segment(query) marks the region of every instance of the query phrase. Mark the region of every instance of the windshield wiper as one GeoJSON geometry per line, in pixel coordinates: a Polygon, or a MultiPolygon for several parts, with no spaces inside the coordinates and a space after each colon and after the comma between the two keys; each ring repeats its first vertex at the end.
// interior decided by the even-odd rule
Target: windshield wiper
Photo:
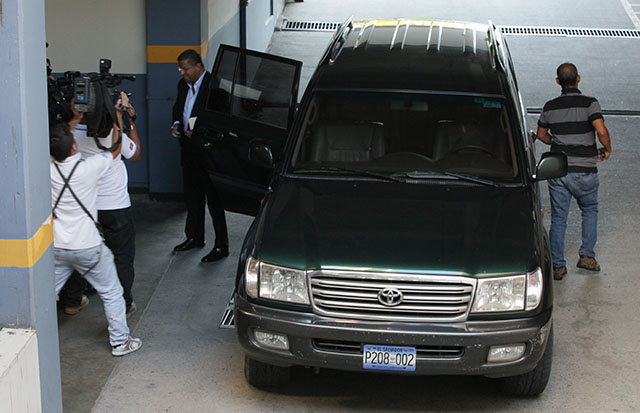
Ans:
{"type": "Polygon", "coordinates": [[[441,179],[444,177],[448,177],[448,179],[456,179],[468,181],[494,187],[499,187],[500,185],[493,181],[475,176],[445,171],[444,172],[436,171],[420,172],[422,171],[404,172],[404,176],[414,179],[441,179]]]}
{"type": "Polygon", "coordinates": [[[444,175],[455,177],[459,179],[468,181],[478,183],[489,186],[498,187],[501,185],[491,180],[482,178],[475,176],[456,173],[450,172],[443,172],[444,175]]]}
{"type": "Polygon", "coordinates": [[[389,181],[404,183],[406,180],[400,177],[394,176],[387,174],[354,168],[336,167],[327,167],[307,168],[302,168],[294,170],[294,173],[310,173],[343,172],[347,172],[358,175],[362,176],[373,177],[389,181]]]}

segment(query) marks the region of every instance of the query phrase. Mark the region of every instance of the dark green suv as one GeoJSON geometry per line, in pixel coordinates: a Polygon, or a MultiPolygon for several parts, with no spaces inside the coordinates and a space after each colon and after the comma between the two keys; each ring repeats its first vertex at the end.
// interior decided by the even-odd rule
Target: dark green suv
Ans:
{"type": "Polygon", "coordinates": [[[552,275],[548,237],[543,225],[538,181],[566,174],[566,156],[547,152],[536,165],[532,139],[526,134],[525,117],[512,64],[504,39],[493,25],[425,20],[347,21],[335,34],[298,107],[297,98],[301,62],[222,45],[214,65],[206,113],[199,118],[193,135],[206,147],[211,176],[228,210],[256,216],[241,249],[235,295],[235,322],[239,339],[246,353],[245,371],[248,382],[258,387],[285,383],[292,365],[349,370],[395,372],[399,374],[469,374],[500,378],[501,389],[508,394],[533,395],[543,392],[550,374],[552,347],[552,275]]]}

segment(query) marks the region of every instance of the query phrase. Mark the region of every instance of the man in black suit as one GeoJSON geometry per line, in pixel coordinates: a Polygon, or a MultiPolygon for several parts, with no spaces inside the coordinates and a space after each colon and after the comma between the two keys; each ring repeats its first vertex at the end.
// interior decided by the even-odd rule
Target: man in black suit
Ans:
{"type": "Polygon", "coordinates": [[[211,215],[216,236],[214,247],[209,253],[202,258],[201,262],[212,262],[228,256],[228,235],[224,210],[208,174],[205,155],[203,146],[193,139],[190,119],[197,117],[204,108],[209,87],[210,75],[205,69],[199,53],[192,49],[187,49],[178,56],[179,72],[183,75],[178,84],[178,96],[173,108],[173,115],[172,136],[180,139],[181,149],[181,164],[183,171],[184,192],[187,209],[187,216],[185,228],[186,240],[175,247],[173,251],[184,251],[194,248],[202,248],[205,244],[205,198],[211,215]]]}

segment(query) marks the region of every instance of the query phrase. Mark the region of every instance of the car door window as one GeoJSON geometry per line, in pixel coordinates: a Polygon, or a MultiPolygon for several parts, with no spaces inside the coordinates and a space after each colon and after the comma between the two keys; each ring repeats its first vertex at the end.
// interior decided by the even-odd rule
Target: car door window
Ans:
{"type": "Polygon", "coordinates": [[[288,61],[274,59],[260,55],[241,53],[235,49],[223,49],[218,59],[212,80],[206,108],[211,111],[261,123],[287,130],[291,112],[293,91],[297,89],[297,66],[288,61]]]}
{"type": "Polygon", "coordinates": [[[230,98],[232,91],[233,80],[238,56],[238,52],[234,50],[223,50],[218,60],[218,66],[214,68],[212,81],[210,83],[210,90],[207,101],[206,109],[226,114],[229,114],[230,108],[230,98]]]}
{"type": "Polygon", "coordinates": [[[285,129],[288,125],[293,86],[292,80],[295,76],[296,67],[288,63],[267,59],[257,56],[243,54],[239,58],[231,101],[231,107],[232,115],[285,129]]]}

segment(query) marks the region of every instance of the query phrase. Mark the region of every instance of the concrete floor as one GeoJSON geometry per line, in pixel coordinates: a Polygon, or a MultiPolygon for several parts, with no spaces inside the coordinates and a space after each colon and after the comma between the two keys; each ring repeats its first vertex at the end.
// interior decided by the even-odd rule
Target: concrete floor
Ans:
{"type": "MultiPolygon", "coordinates": [[[[181,203],[149,201],[143,194],[132,197],[137,229],[136,280],[133,293],[139,310],[128,320],[133,333],[144,340],[143,350],[118,360],[110,356],[105,321],[100,298],[92,295],[90,306],[74,317],[59,314],[64,409],[68,412],[79,412],[286,411],[296,412],[448,410],[533,411],[640,411],[640,396],[636,388],[640,378],[640,317],[638,313],[640,222],[639,168],[635,167],[640,155],[636,139],[640,118],[606,117],[613,141],[614,157],[600,167],[600,204],[598,258],[604,270],[597,276],[571,267],[564,281],[555,282],[555,343],[552,376],[546,391],[535,399],[506,398],[495,393],[490,379],[469,377],[408,377],[323,371],[318,375],[304,369],[295,370],[291,386],[268,392],[248,387],[243,376],[243,357],[233,330],[217,328],[233,286],[238,250],[252,218],[228,213],[231,255],[220,263],[200,264],[200,259],[214,243],[210,232],[204,249],[175,254],[171,248],[182,240],[185,212],[181,203]]],[[[553,80],[555,67],[564,60],[576,62],[583,78],[581,90],[598,97],[605,109],[640,110],[635,77],[640,63],[640,40],[542,38],[509,36],[509,40],[526,107],[538,107],[559,92],[553,80]]],[[[481,21],[492,18],[496,24],[628,28],[634,28],[619,1],[582,0],[579,10],[573,1],[510,2],[507,9],[499,1],[443,0],[390,2],[382,0],[306,0],[302,3],[288,3],[284,14],[293,20],[342,21],[348,13],[362,18],[392,16],[436,17],[481,21]]],[[[270,51],[304,61],[303,86],[307,82],[330,34],[275,32],[270,51]]],[[[579,244],[579,212],[574,203],[567,233],[567,256],[570,264],[576,263],[579,244]]],[[[533,129],[537,118],[532,115],[529,120],[533,129]]],[[[549,209],[545,189],[544,208],[549,209]]],[[[539,154],[546,149],[540,143],[539,154]]]]}

